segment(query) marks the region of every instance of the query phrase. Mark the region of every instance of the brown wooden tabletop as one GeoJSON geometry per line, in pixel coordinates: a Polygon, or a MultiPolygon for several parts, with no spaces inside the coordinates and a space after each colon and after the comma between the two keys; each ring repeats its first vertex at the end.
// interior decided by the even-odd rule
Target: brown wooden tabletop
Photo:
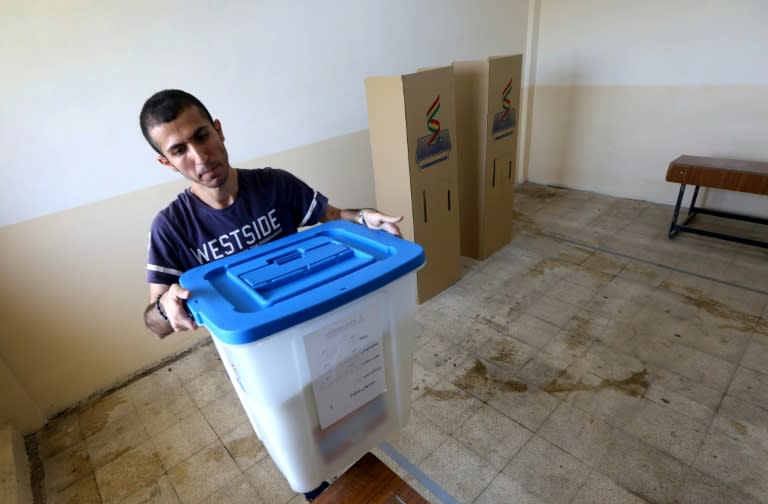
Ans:
{"type": "Polygon", "coordinates": [[[427,504],[429,503],[407,484],[395,473],[375,456],[371,453],[367,453],[327,489],[314,500],[313,504],[427,504]]]}
{"type": "Polygon", "coordinates": [[[667,181],[698,186],[759,194],[768,195],[768,162],[747,161],[741,160],[683,155],[672,161],[669,166],[666,177],[667,181]]]}

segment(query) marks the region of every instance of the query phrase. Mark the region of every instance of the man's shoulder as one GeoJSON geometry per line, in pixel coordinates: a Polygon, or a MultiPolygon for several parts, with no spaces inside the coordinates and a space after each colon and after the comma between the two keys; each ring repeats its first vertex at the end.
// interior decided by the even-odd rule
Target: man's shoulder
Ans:
{"type": "Polygon", "coordinates": [[[247,169],[242,168],[238,168],[239,177],[251,180],[278,179],[292,176],[291,174],[281,169],[268,166],[267,167],[247,169]]]}
{"type": "Polygon", "coordinates": [[[194,203],[193,199],[189,193],[189,189],[187,189],[177,195],[175,199],[171,201],[168,205],[157,213],[153,221],[153,227],[171,222],[178,221],[178,218],[189,213],[190,208],[194,203]]]}

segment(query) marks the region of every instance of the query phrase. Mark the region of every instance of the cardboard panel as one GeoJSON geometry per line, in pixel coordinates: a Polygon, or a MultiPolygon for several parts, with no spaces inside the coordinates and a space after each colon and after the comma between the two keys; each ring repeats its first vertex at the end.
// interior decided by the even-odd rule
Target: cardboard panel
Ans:
{"type": "Polygon", "coordinates": [[[481,220],[483,213],[481,204],[485,183],[485,152],[486,146],[485,131],[488,97],[488,63],[484,61],[465,61],[453,63],[456,97],[457,136],[462,145],[458,155],[458,170],[461,212],[460,217],[460,245],[461,255],[474,258],[481,258],[480,248],[481,220]]]}
{"type": "Polygon", "coordinates": [[[461,274],[460,258],[458,185],[455,104],[455,99],[452,67],[444,67],[403,76],[406,121],[408,134],[408,156],[410,164],[412,199],[413,209],[420,208],[421,214],[414,210],[414,226],[416,241],[426,248],[427,265],[417,273],[418,281],[419,301],[423,302],[457,281],[461,274]]]}
{"type": "Polygon", "coordinates": [[[380,77],[366,79],[370,133],[377,199],[377,206],[391,213],[391,208],[408,209],[402,212],[412,223],[412,235],[403,235],[424,246],[427,263],[417,274],[418,294],[419,302],[423,302],[457,281],[461,276],[459,229],[459,209],[455,104],[452,67],[443,67],[398,77],[380,77]]]}
{"type": "Polygon", "coordinates": [[[511,238],[511,219],[503,217],[511,214],[511,198],[514,188],[513,159],[507,154],[492,161],[492,168],[486,172],[486,180],[483,204],[482,227],[484,231],[483,242],[483,256],[487,257],[508,243],[511,238]]]}
{"type": "Polygon", "coordinates": [[[403,215],[404,219],[399,225],[404,238],[415,242],[413,211],[411,200],[411,184],[402,80],[400,76],[393,77],[372,77],[365,80],[369,122],[369,135],[374,172],[376,199],[376,207],[385,212],[394,215],[403,215]]]}
{"type": "Polygon", "coordinates": [[[517,124],[519,112],[522,55],[493,57],[485,61],[455,62],[453,66],[456,82],[460,150],[459,170],[461,185],[461,255],[480,259],[484,259],[509,242],[511,234],[514,189],[516,177],[516,160],[518,132],[517,124]]]}

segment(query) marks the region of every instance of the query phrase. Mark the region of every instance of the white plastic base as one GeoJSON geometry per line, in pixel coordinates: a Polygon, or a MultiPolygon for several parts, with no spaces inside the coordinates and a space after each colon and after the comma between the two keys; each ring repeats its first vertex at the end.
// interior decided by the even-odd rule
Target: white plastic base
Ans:
{"type": "Polygon", "coordinates": [[[258,436],[294,491],[307,493],[355,462],[389,435],[405,426],[409,420],[412,376],[412,359],[416,329],[414,318],[416,306],[416,273],[412,272],[369,294],[333,311],[253,343],[241,345],[230,345],[213,338],[231,381],[258,436]],[[384,367],[382,384],[380,366],[373,367],[370,372],[356,376],[366,384],[356,388],[343,381],[360,370],[360,358],[338,359],[338,355],[349,354],[354,350],[326,347],[326,354],[309,356],[306,348],[323,348],[323,337],[332,342],[341,330],[366,338],[366,350],[370,352],[363,361],[370,366],[374,359],[384,367]],[[320,408],[324,411],[325,423],[335,411],[329,405],[341,405],[343,417],[325,428],[321,424],[316,397],[317,390],[324,391],[320,408]],[[379,390],[384,384],[385,390],[370,401],[363,396],[379,390]],[[323,374],[318,373],[318,361],[322,363],[323,374]],[[351,405],[356,408],[350,414],[345,411],[351,405]],[[329,393],[335,400],[328,402],[329,393]]]}

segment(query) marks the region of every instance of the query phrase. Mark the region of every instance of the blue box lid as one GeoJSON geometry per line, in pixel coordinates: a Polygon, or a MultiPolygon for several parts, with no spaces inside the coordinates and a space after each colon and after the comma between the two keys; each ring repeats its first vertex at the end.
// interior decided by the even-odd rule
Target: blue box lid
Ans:
{"type": "Polygon", "coordinates": [[[213,336],[228,344],[243,344],[255,341],[321,315],[372,292],[422,266],[425,260],[422,246],[381,231],[374,231],[353,223],[342,221],[332,221],[291,236],[190,269],[181,276],[180,285],[192,291],[187,305],[196,322],[209,328],[213,336]]]}

